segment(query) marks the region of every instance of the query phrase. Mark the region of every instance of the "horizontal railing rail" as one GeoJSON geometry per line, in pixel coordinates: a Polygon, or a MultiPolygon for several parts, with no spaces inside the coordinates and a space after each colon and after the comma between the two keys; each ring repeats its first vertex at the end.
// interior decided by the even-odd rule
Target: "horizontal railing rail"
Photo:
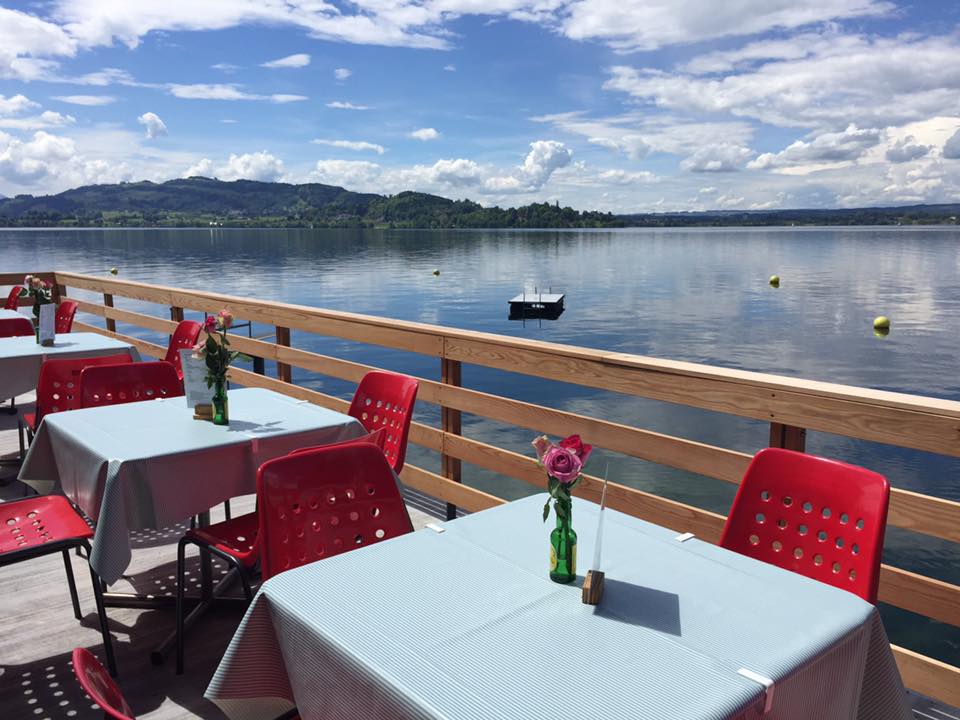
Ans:
{"type": "MultiPolygon", "coordinates": [[[[277,379],[233,367],[230,379],[242,385],[265,387],[339,411],[348,408],[347,401],[290,383],[292,367],[356,383],[372,367],[290,346],[291,329],[436,357],[440,362],[440,381],[422,378],[419,399],[441,408],[440,428],[414,422],[410,442],[441,454],[441,474],[407,464],[403,472],[404,483],[454,506],[477,512],[505,501],[459,482],[461,461],[544,488],[546,478],[534,459],[461,435],[460,413],[558,435],[577,432],[607,450],[737,484],[752,456],[733,450],[461,387],[460,365],[466,363],[709,410],[771,423],[771,443],[801,449],[806,428],[960,458],[960,402],[576,347],[276,302],[65,272],[50,273],[64,298],[68,288],[102,294],[103,304],[77,297],[81,312],[103,317],[107,329],[79,322],[74,327],[125,339],[149,357],[163,356],[165,347],[115,331],[117,322],[168,335],[185,309],[213,313],[227,306],[238,318],[274,327],[276,342],[231,335],[232,348],[277,363],[277,379]],[[172,320],[114,307],[114,299],[121,297],[160,305],[169,310],[172,320]]],[[[960,627],[960,586],[884,564],[879,600],[960,627]]],[[[718,540],[725,516],[627,486],[611,484],[607,502],[615,509],[713,541],[718,540]]],[[[960,503],[897,488],[893,489],[888,524],[954,542],[960,542],[960,503]]],[[[908,687],[954,705],[960,705],[960,669],[895,645],[894,652],[908,687]]],[[[576,491],[581,497],[598,500],[601,481],[588,475],[576,491]]],[[[0,275],[0,281],[19,282],[23,275],[0,275]]]]}

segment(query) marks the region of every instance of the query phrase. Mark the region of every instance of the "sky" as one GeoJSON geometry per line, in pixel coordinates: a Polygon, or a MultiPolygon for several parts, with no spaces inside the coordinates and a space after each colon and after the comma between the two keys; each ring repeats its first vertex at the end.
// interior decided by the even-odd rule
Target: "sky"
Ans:
{"type": "Polygon", "coordinates": [[[872,206],[960,201],[960,3],[951,1],[831,0],[373,0],[60,0],[0,2],[0,195],[46,194],[81,185],[194,176],[340,185],[350,190],[390,194],[412,189],[504,207],[544,201],[612,212],[872,206]]]}

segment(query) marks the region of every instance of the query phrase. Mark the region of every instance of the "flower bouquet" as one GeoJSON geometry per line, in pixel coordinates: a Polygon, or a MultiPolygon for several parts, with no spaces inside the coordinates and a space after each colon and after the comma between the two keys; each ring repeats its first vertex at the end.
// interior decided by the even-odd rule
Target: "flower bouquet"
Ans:
{"type": "Polygon", "coordinates": [[[205,376],[207,387],[214,390],[212,402],[214,408],[213,423],[220,425],[229,425],[228,399],[226,390],[227,372],[232,362],[238,359],[248,359],[245,355],[236,351],[230,351],[227,331],[234,321],[232,313],[224,308],[215,316],[207,316],[202,329],[206,334],[206,339],[194,346],[194,356],[205,361],[207,371],[205,376]]]}
{"type": "Polygon", "coordinates": [[[545,436],[538,437],[532,443],[537,453],[539,463],[547,472],[549,498],[543,508],[543,521],[548,519],[552,499],[557,520],[556,528],[551,532],[550,576],[555,582],[568,583],[576,579],[576,547],[577,537],[572,527],[572,489],[581,481],[583,468],[592,450],[592,446],[583,443],[578,435],[572,435],[555,444],[545,436]]]}
{"type": "Polygon", "coordinates": [[[34,323],[38,344],[39,342],[39,321],[42,305],[51,304],[53,300],[52,284],[48,281],[47,282],[36,276],[28,275],[24,279],[24,287],[19,294],[21,298],[31,297],[33,302],[33,314],[35,317],[34,323]]]}

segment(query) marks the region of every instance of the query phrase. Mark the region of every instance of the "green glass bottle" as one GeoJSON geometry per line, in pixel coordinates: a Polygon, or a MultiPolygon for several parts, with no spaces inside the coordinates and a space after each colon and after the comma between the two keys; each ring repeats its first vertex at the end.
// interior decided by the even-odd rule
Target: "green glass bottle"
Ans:
{"type": "Polygon", "coordinates": [[[577,536],[572,527],[572,502],[568,499],[556,499],[555,512],[557,516],[556,525],[550,536],[550,577],[554,582],[566,584],[572,582],[576,579],[576,552],[577,536]]]}
{"type": "Polygon", "coordinates": [[[229,408],[225,377],[218,377],[214,382],[214,389],[213,404],[214,408],[213,423],[217,425],[229,425],[229,408]]]}

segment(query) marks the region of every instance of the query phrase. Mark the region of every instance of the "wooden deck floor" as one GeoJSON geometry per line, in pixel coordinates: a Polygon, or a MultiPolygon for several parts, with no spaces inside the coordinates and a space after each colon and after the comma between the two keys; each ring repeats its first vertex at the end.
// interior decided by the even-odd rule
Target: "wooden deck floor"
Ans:
{"type": "MultiPolygon", "coordinates": [[[[70,668],[70,653],[75,646],[85,647],[104,659],[86,562],[71,555],[84,617],[79,623],[72,615],[61,556],[56,555],[0,569],[0,720],[100,720],[103,716],[80,691],[70,668]]],[[[224,608],[208,614],[187,637],[187,670],[182,677],[175,674],[173,661],[154,667],[149,654],[174,627],[173,610],[107,609],[120,675],[117,681],[140,720],[224,719],[218,708],[201,697],[242,616],[241,608],[224,608]]],[[[175,588],[176,544],[185,527],[180,526],[158,531],[141,531],[134,541],[133,561],[126,576],[110,590],[144,593],[172,593],[175,588]]],[[[911,694],[916,720],[960,720],[960,711],[911,694]]],[[[0,413],[0,456],[17,454],[16,417],[0,413]]],[[[0,501],[22,497],[28,490],[15,479],[17,467],[0,467],[0,501]]],[[[234,513],[250,512],[253,506],[253,496],[233,500],[234,513]]],[[[411,507],[410,514],[417,529],[435,518],[411,507]]],[[[196,553],[189,558],[188,579],[196,584],[199,573],[196,553]]],[[[18,398],[18,404],[29,408],[31,397],[18,398]]],[[[213,512],[213,521],[223,518],[219,507],[213,512]]],[[[226,567],[217,563],[216,572],[222,574],[226,567]]]]}

